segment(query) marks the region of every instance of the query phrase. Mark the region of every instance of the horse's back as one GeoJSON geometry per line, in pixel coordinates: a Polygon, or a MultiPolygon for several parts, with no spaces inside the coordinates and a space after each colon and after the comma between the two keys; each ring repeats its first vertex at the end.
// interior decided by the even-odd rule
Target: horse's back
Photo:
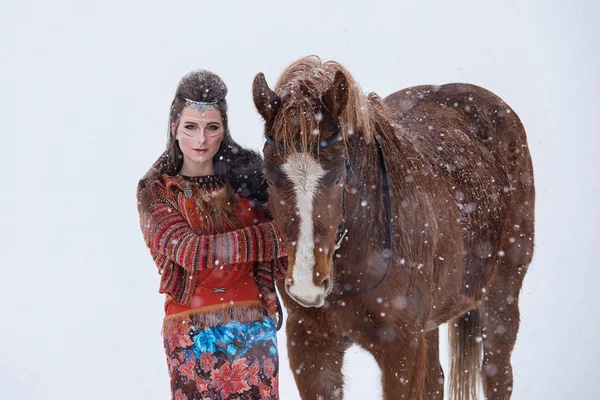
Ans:
{"type": "Polygon", "coordinates": [[[402,119],[404,115],[417,105],[425,102],[436,101],[442,104],[450,105],[454,106],[455,101],[461,103],[467,101],[472,102],[484,102],[490,104],[505,104],[502,99],[488,90],[473,84],[461,83],[451,83],[442,85],[422,85],[410,87],[397,91],[385,97],[384,102],[392,110],[392,119],[402,119]]]}
{"type": "MultiPolygon", "coordinates": [[[[451,141],[447,134],[458,133],[452,138],[457,146],[465,146],[472,151],[478,151],[473,147],[480,147],[481,152],[487,152],[494,158],[494,162],[504,169],[512,181],[519,180],[529,186],[533,186],[533,170],[525,130],[517,114],[499,97],[493,93],[476,85],[461,83],[454,83],[439,86],[431,85],[422,85],[400,90],[386,97],[384,101],[389,110],[391,119],[401,127],[400,131],[406,133],[412,140],[419,139],[434,142],[438,148],[451,141]]],[[[486,155],[476,155],[481,158],[486,155]]]]}
{"type": "Polygon", "coordinates": [[[510,165],[515,163],[515,155],[520,154],[517,158],[529,158],[529,151],[517,151],[509,146],[527,148],[527,140],[524,127],[516,113],[498,96],[486,89],[475,85],[464,83],[452,83],[444,85],[422,85],[400,90],[387,96],[384,101],[390,112],[391,119],[399,125],[404,127],[412,134],[418,134],[437,124],[443,128],[454,129],[464,128],[469,140],[476,140],[484,145],[501,158],[497,161],[505,163],[510,172],[517,169],[524,170],[531,169],[524,165],[520,166],[510,165]]]}

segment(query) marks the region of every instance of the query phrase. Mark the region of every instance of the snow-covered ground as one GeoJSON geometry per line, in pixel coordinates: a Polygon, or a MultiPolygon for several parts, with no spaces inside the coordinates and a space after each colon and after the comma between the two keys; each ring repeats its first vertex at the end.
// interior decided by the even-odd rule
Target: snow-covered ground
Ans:
{"type": "MultiPolygon", "coordinates": [[[[3,122],[1,167],[6,173],[0,186],[0,298],[4,307],[0,333],[0,399],[168,399],[168,381],[161,339],[162,297],[157,293],[158,275],[140,235],[135,197],[136,182],[165,147],[168,109],[179,78],[195,67],[216,71],[228,84],[232,133],[243,145],[262,149],[262,125],[251,99],[251,82],[256,72],[264,71],[271,86],[289,63],[311,53],[343,63],[366,90],[385,95],[410,85],[470,82],[495,91],[517,111],[527,130],[534,164],[537,193],[536,255],[525,282],[521,298],[522,324],[513,359],[515,379],[513,399],[599,399],[600,314],[597,295],[600,290],[598,259],[600,216],[599,110],[600,30],[595,20],[600,13],[599,3],[591,1],[432,1],[346,2],[320,1],[121,1],[79,2],[62,0],[21,2],[9,1],[2,4],[0,83],[0,116],[3,122]]],[[[379,372],[371,356],[354,349],[346,358],[347,399],[380,399],[379,372]]],[[[282,400],[299,399],[287,362],[283,331],[280,335],[282,400]]]]}

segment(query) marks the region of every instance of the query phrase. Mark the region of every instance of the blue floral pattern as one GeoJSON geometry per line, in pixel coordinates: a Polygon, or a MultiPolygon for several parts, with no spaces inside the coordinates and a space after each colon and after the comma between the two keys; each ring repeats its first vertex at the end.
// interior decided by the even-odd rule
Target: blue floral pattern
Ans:
{"type": "Polygon", "coordinates": [[[202,329],[196,329],[192,326],[190,332],[194,345],[193,350],[198,359],[201,353],[209,352],[214,353],[217,359],[228,359],[232,356],[239,356],[243,355],[253,346],[259,344],[267,347],[271,355],[277,355],[276,342],[276,327],[272,318],[266,317],[261,320],[249,323],[242,323],[234,321],[215,327],[209,327],[202,329]]]}

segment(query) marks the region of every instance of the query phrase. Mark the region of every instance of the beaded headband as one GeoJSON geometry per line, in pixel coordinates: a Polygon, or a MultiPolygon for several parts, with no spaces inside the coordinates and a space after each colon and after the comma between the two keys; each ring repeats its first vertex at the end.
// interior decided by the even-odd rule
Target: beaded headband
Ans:
{"type": "Polygon", "coordinates": [[[217,102],[199,102],[184,98],[186,102],[185,101],[185,106],[188,107],[194,108],[201,112],[207,111],[211,111],[216,108],[217,102]]]}

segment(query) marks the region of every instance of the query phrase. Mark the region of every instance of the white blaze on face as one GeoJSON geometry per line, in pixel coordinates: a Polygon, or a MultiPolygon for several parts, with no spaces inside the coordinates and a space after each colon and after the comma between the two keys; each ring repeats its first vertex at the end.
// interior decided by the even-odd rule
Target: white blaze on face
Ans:
{"type": "Polygon", "coordinates": [[[299,153],[289,157],[286,163],[281,166],[282,171],[293,184],[296,197],[296,204],[300,223],[299,236],[297,241],[295,263],[293,270],[293,286],[289,289],[296,295],[307,300],[311,300],[324,293],[323,288],[315,285],[313,281],[313,272],[315,263],[314,246],[313,204],[319,186],[319,182],[326,172],[312,155],[304,153],[299,153]]]}

